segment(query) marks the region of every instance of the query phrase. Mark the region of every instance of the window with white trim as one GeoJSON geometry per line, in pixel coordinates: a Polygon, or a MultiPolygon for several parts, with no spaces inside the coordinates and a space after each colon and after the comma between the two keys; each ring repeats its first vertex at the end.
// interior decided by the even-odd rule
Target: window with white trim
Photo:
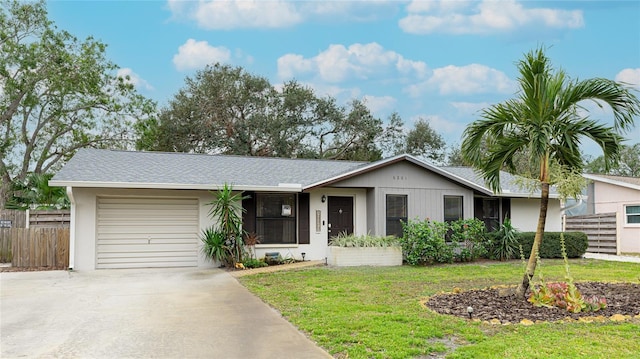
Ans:
{"type": "Polygon", "coordinates": [[[640,205],[626,205],[625,208],[625,223],[627,224],[640,225],[640,205]]]}

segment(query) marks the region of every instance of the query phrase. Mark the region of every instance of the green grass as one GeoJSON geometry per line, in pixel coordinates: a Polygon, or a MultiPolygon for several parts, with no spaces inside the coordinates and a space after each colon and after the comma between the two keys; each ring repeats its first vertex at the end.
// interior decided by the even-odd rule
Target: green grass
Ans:
{"type": "MultiPolygon", "coordinates": [[[[260,274],[238,278],[246,287],[278,310],[291,322],[336,358],[411,358],[436,353],[453,358],[636,358],[640,352],[640,323],[599,323],[543,324],[531,326],[494,326],[478,323],[472,323],[460,318],[431,313],[420,306],[419,300],[442,291],[450,291],[455,287],[470,289],[502,284],[516,284],[523,274],[522,264],[518,262],[490,263],[412,267],[408,266],[385,268],[366,267],[352,268],[331,268],[323,267],[294,271],[260,274]]],[[[640,279],[640,264],[610,262],[591,260],[570,260],[571,272],[576,281],[620,281],[637,283],[640,279]]],[[[546,280],[561,280],[565,274],[562,260],[543,260],[541,268],[546,280]]]]}

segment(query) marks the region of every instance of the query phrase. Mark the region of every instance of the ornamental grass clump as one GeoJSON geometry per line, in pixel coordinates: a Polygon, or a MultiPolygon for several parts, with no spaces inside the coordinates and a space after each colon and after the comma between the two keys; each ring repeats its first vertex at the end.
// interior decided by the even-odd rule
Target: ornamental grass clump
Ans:
{"type": "Polygon", "coordinates": [[[357,236],[353,234],[340,233],[338,236],[331,238],[330,242],[330,246],[345,247],[385,247],[400,246],[397,238],[393,236],[377,236],[365,235],[357,236]]]}

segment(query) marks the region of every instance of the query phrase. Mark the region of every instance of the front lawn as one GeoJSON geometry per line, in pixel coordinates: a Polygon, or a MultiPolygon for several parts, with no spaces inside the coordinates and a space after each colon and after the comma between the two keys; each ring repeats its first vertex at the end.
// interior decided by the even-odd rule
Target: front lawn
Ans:
{"type": "MultiPolygon", "coordinates": [[[[420,300],[442,291],[452,291],[455,287],[464,290],[503,284],[512,285],[522,278],[522,263],[514,261],[509,263],[490,262],[422,267],[403,266],[382,268],[372,267],[342,268],[317,267],[302,270],[251,275],[238,279],[250,290],[278,310],[290,321],[336,358],[402,358],[423,357],[430,354],[450,358],[631,358],[640,354],[640,322],[614,323],[554,323],[525,326],[520,325],[500,326],[469,322],[460,318],[432,313],[420,305],[420,300]]],[[[640,279],[640,264],[584,260],[570,260],[571,272],[576,281],[621,281],[638,283],[640,279]]],[[[562,280],[564,273],[562,260],[543,260],[541,268],[546,280],[562,280]]]]}

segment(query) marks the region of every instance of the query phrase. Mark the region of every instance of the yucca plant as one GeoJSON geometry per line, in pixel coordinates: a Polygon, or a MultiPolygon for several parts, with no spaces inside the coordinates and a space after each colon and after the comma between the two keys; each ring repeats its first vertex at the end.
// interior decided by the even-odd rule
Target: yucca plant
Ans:
{"type": "Polygon", "coordinates": [[[212,226],[202,231],[200,238],[203,243],[202,252],[205,256],[227,266],[233,265],[233,258],[230,249],[226,244],[226,239],[224,233],[213,228],[212,226]]]}
{"type": "Polygon", "coordinates": [[[505,218],[503,223],[500,225],[500,229],[493,235],[492,252],[492,257],[501,261],[516,258],[516,254],[518,253],[519,244],[517,239],[518,231],[512,224],[510,218],[505,218]]]}
{"type": "Polygon", "coordinates": [[[231,185],[225,183],[223,187],[213,193],[215,198],[209,204],[211,207],[209,213],[210,217],[217,221],[219,230],[224,236],[225,240],[225,244],[230,250],[233,259],[235,263],[242,263],[244,250],[243,245],[242,214],[245,210],[242,207],[242,200],[248,198],[248,196],[244,196],[240,193],[234,193],[231,185]]]}

